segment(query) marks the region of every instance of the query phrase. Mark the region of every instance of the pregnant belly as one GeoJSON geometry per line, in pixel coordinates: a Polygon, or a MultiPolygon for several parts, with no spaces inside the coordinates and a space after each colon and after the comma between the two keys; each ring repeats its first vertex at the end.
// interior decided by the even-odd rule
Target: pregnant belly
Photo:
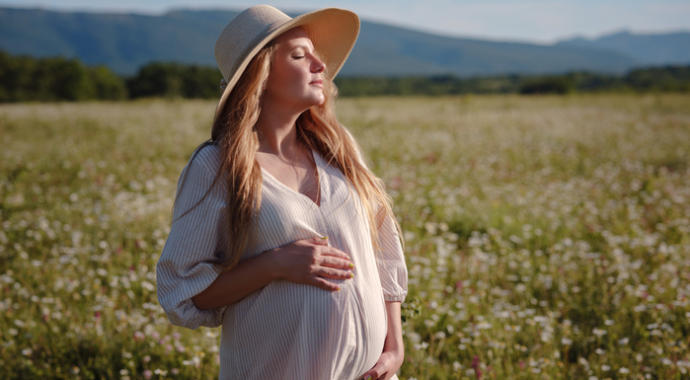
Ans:
{"type": "Polygon", "coordinates": [[[376,364],[382,350],[386,332],[386,315],[379,289],[379,296],[364,293],[357,281],[349,280],[341,283],[341,291],[331,292],[312,286],[282,281],[274,281],[261,290],[234,305],[232,326],[235,331],[230,333],[231,345],[247,356],[252,368],[268,365],[273,368],[278,360],[284,378],[322,378],[355,379],[376,364]],[[250,349],[244,344],[248,339],[253,342],[250,349]]]}

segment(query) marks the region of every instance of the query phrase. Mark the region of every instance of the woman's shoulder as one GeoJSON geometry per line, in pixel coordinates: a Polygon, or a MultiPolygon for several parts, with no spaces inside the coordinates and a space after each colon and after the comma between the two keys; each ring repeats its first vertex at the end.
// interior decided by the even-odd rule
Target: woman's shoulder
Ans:
{"type": "Polygon", "coordinates": [[[177,187],[178,195],[181,194],[183,189],[191,190],[198,189],[203,189],[204,192],[212,186],[218,186],[222,189],[223,188],[217,180],[217,176],[220,170],[222,161],[220,147],[209,143],[203,143],[192,154],[187,164],[181,172],[177,187]],[[185,183],[190,183],[189,187],[185,183]]]}
{"type": "Polygon", "coordinates": [[[204,143],[197,148],[192,155],[187,165],[187,170],[197,170],[201,168],[214,174],[217,173],[220,168],[222,160],[220,147],[211,143],[204,143]]]}

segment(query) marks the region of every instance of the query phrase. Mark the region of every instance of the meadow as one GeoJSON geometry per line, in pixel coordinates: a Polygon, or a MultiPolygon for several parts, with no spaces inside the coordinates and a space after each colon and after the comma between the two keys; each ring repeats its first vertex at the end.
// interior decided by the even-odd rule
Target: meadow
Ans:
{"type": "MultiPolygon", "coordinates": [[[[404,234],[410,283],[408,297],[403,306],[406,360],[399,373],[400,379],[690,379],[690,95],[651,94],[647,95],[479,96],[424,98],[351,98],[338,101],[339,118],[358,138],[375,172],[385,180],[404,234]]],[[[213,379],[218,373],[219,330],[203,328],[195,331],[171,326],[156,299],[155,265],[169,230],[177,177],[196,146],[208,138],[215,102],[142,100],[131,103],[0,104],[0,379],[213,379]]]]}

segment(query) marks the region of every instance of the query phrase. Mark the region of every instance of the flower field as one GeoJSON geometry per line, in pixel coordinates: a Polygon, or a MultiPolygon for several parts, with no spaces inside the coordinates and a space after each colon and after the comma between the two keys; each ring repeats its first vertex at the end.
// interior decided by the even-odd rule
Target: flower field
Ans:
{"type": "MultiPolygon", "coordinates": [[[[690,95],[659,95],[585,95],[562,97],[485,96],[481,97],[343,99],[337,104],[341,120],[359,140],[375,172],[385,180],[405,236],[411,290],[403,307],[406,360],[399,373],[400,379],[690,379],[690,122],[690,95]]],[[[218,372],[219,329],[192,330],[171,326],[156,300],[155,265],[168,233],[177,177],[195,147],[209,136],[214,102],[145,100],[127,103],[19,104],[0,106],[0,369],[0,379],[213,379],[218,372]]]]}

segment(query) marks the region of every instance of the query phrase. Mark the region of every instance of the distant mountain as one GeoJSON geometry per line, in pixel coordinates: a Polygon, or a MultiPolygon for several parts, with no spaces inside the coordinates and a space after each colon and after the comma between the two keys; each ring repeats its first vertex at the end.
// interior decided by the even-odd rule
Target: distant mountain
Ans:
{"type": "Polygon", "coordinates": [[[607,51],[615,51],[633,58],[639,65],[655,65],[686,64],[690,63],[690,32],[682,32],[663,34],[633,34],[628,31],[623,31],[602,36],[595,39],[575,38],[561,41],[554,46],[569,47],[576,47],[594,49],[601,49],[607,51]]]}
{"type": "Polygon", "coordinates": [[[71,13],[29,9],[0,8],[0,50],[4,50],[12,54],[24,54],[39,57],[60,55],[78,58],[89,65],[104,64],[120,74],[132,74],[141,66],[152,61],[173,61],[183,63],[197,63],[207,65],[215,65],[213,50],[215,39],[225,25],[238,12],[170,12],[162,16],[153,16],[133,14],[107,14],[75,12],[71,13]]]}
{"type": "MultiPolygon", "coordinates": [[[[0,49],[13,54],[23,54],[40,57],[59,55],[78,58],[89,65],[104,64],[120,74],[133,74],[140,66],[155,61],[172,61],[190,64],[215,65],[213,46],[219,33],[238,12],[228,11],[198,11],[182,10],[172,11],[160,16],[72,12],[59,12],[37,9],[0,8],[0,49]]],[[[636,57],[645,53],[643,46],[638,49],[638,55],[589,41],[564,41],[553,46],[510,42],[497,42],[475,39],[445,37],[392,26],[363,21],[358,41],[341,75],[356,76],[388,76],[452,74],[463,77],[474,75],[490,75],[514,73],[527,74],[557,73],[573,70],[586,70],[609,73],[619,73],[645,62],[636,57]]],[[[648,48],[647,57],[658,53],[648,48]]]]}
{"type": "Polygon", "coordinates": [[[422,74],[454,74],[460,76],[505,74],[510,73],[551,73],[582,69],[608,73],[625,71],[634,63],[632,59],[622,54],[614,52],[603,52],[598,49],[575,47],[557,47],[515,42],[497,42],[475,39],[445,37],[376,23],[363,22],[359,39],[342,73],[349,75],[388,75],[392,76],[422,74]]]}

